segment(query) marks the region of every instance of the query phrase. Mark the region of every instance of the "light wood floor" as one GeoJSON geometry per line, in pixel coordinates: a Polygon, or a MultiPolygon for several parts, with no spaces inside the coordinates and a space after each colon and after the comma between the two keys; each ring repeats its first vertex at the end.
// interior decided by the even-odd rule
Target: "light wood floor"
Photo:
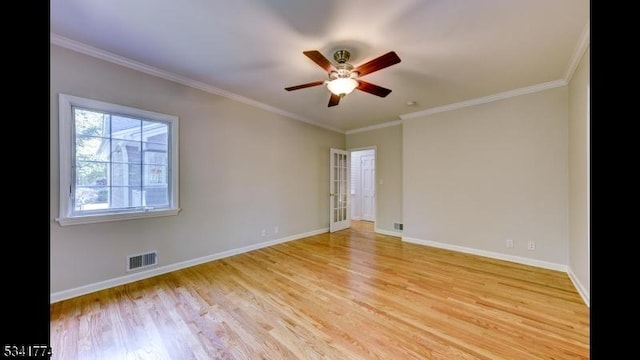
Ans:
{"type": "Polygon", "coordinates": [[[54,359],[393,359],[589,359],[589,311],[565,273],[542,269],[403,242],[398,238],[373,233],[371,223],[354,222],[351,229],[331,234],[323,234],[207,263],[156,277],[52,304],[51,309],[51,343],[54,359]]]}

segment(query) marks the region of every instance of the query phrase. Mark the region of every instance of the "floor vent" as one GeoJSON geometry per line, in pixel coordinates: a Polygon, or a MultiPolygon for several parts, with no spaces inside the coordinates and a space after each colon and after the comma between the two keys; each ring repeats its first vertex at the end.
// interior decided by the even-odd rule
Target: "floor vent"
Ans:
{"type": "Polygon", "coordinates": [[[127,261],[127,271],[129,271],[147,267],[157,264],[157,251],[150,252],[141,254],[133,255],[128,256],[127,261]]]}
{"type": "Polygon", "coordinates": [[[403,224],[401,223],[394,223],[394,230],[403,230],[403,224]]]}

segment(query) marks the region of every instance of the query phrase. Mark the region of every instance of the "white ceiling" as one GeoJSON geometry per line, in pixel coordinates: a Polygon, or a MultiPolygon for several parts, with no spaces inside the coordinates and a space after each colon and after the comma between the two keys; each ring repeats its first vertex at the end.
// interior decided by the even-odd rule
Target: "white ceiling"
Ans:
{"type": "Polygon", "coordinates": [[[588,42],[590,10],[588,0],[326,0],[242,0],[226,1],[204,0],[50,0],[50,23],[52,42],[125,64],[134,65],[147,71],[321,126],[346,131],[380,125],[436,108],[479,99],[529,87],[553,86],[565,83],[571,75],[579,56],[588,42]],[[394,50],[401,59],[400,63],[364,76],[364,80],[392,90],[392,94],[382,98],[358,90],[342,99],[338,106],[327,107],[330,94],[326,87],[319,86],[288,92],[285,87],[328,78],[327,74],[301,52],[316,49],[331,61],[336,49],[348,49],[352,54],[350,63],[356,66],[394,50]]]}

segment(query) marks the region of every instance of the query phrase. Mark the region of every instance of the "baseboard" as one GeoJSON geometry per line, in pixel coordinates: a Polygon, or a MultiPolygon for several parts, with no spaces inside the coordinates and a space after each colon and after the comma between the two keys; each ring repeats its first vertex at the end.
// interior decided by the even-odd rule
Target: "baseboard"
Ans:
{"type": "Polygon", "coordinates": [[[584,287],[573,272],[570,266],[568,269],[567,273],[569,277],[573,283],[578,292],[582,298],[587,307],[590,307],[590,298],[589,293],[584,287]]]}
{"type": "Polygon", "coordinates": [[[494,252],[493,252],[449,244],[426,240],[419,239],[403,236],[402,240],[407,242],[455,251],[502,260],[548,269],[565,272],[567,272],[568,267],[565,265],[527,258],[494,252]]]}
{"type": "Polygon", "coordinates": [[[375,233],[378,233],[384,235],[396,237],[402,237],[402,233],[388,230],[381,229],[377,227],[375,227],[374,230],[375,233]]]}
{"type": "MultiPolygon", "coordinates": [[[[320,234],[328,232],[327,228],[299,234],[226,251],[190,260],[140,272],[67,290],[51,293],[49,303],[53,303],[113,287],[126,284],[189,267],[216,260],[286,242],[320,234]]],[[[532,259],[448,244],[402,236],[401,233],[375,228],[375,232],[385,235],[399,237],[404,241],[421,245],[430,246],[508,261],[554,270],[566,272],[587,306],[590,307],[589,295],[570,268],[564,265],[532,259]]]]}
{"type": "Polygon", "coordinates": [[[528,258],[515,256],[465,247],[437,242],[402,236],[402,240],[407,242],[455,251],[467,253],[496,259],[509,261],[522,264],[560,271],[567,273],[575,288],[582,298],[586,306],[590,308],[590,300],[589,293],[580,282],[571,269],[571,268],[565,265],[537,260],[528,258]]]}
{"type": "Polygon", "coordinates": [[[402,236],[402,234],[376,228],[374,232],[386,235],[402,237],[402,241],[428,246],[477,255],[507,261],[559,271],[567,273],[575,288],[582,298],[587,307],[590,307],[590,299],[589,294],[582,285],[573,272],[570,267],[560,264],[522,257],[465,247],[443,243],[425,240],[402,236]]]}
{"type": "Polygon", "coordinates": [[[330,228],[325,228],[317,230],[294,235],[226,251],[194,259],[144,271],[79,287],[50,294],[50,303],[53,303],[98,291],[113,287],[130,283],[163,274],[208,262],[259,249],[295,240],[328,232],[330,228]]]}

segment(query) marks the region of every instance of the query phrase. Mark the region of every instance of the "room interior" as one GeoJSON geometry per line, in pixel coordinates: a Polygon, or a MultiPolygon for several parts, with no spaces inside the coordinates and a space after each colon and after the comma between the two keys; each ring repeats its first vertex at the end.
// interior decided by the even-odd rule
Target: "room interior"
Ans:
{"type": "Polygon", "coordinates": [[[50,301],[54,303],[206,263],[328,232],[330,223],[329,180],[329,149],[375,149],[375,220],[371,231],[407,243],[480,256],[565,273],[586,307],[590,305],[589,153],[590,101],[589,2],[583,0],[518,2],[493,0],[480,2],[396,1],[373,6],[364,1],[320,2],[242,0],[230,3],[114,2],[105,3],[52,0],[50,48],[50,301]],[[68,94],[175,116],[180,119],[179,213],[171,216],[71,225],[58,222],[60,210],[59,94],[68,94]],[[327,72],[303,51],[316,51],[335,65],[334,52],[347,49],[354,68],[393,50],[401,61],[369,74],[362,80],[392,91],[383,97],[358,88],[332,105],[332,95],[323,83],[289,92],[286,87],[327,79],[327,72]],[[156,250],[159,263],[141,271],[126,271],[126,256],[156,250]]]}

